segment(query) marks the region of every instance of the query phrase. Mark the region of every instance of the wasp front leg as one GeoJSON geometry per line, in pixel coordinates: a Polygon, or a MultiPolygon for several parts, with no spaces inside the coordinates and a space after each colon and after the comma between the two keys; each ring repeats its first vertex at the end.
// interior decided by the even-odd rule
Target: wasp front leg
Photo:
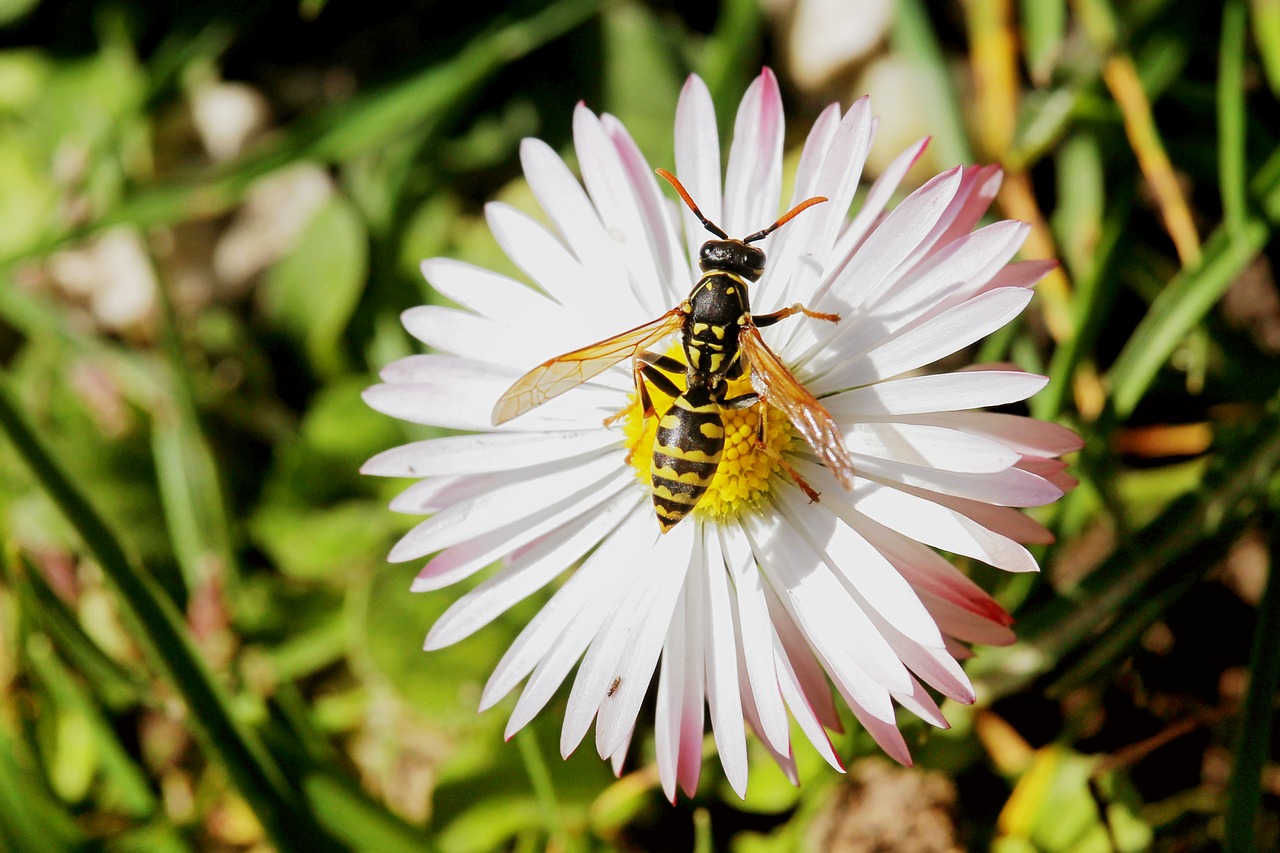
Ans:
{"type": "Polygon", "coordinates": [[[834,323],[838,323],[841,319],[839,314],[832,313],[816,312],[811,310],[799,303],[795,303],[790,306],[768,314],[753,315],[751,319],[753,324],[758,328],[768,327],[788,317],[798,314],[834,323]]]}
{"type": "MultiPolygon", "coordinates": [[[[632,367],[637,396],[644,418],[655,417],[655,410],[648,388],[650,383],[665,395],[675,398],[681,394],[681,390],[666,374],[682,374],[686,371],[684,364],[674,358],[647,351],[639,353],[633,360],[632,367]]],[[[604,424],[608,428],[625,416],[629,408],[623,410],[605,419],[604,424]]]]}

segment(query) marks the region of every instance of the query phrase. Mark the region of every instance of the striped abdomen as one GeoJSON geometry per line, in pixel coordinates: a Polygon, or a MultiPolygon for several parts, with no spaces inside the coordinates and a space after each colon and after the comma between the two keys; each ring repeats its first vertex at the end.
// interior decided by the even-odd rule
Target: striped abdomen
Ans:
{"type": "Polygon", "coordinates": [[[706,387],[699,386],[690,389],[677,398],[660,420],[655,439],[651,467],[652,497],[661,530],[665,533],[691,511],[708,488],[717,470],[724,444],[724,428],[719,406],[713,401],[706,387]]]}

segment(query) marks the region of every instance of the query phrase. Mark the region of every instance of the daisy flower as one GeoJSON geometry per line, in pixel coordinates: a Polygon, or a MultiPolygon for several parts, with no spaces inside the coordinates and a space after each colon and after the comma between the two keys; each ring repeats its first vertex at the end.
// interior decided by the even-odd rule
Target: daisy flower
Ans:
{"type": "MultiPolygon", "coordinates": [[[[877,179],[852,217],[848,215],[876,125],[866,97],[844,111],[834,103],[819,116],[802,148],[791,207],[817,195],[825,198],[755,244],[768,256],[763,275],[750,286],[753,310],[770,312],[796,303],[841,316],[837,324],[797,314],[761,331],[768,345],[836,423],[855,474],[842,486],[795,427],[776,409],[759,425],[761,406],[723,410],[724,449],[709,488],[686,518],[663,533],[656,518],[651,473],[657,423],[684,387],[652,390],[655,416],[645,418],[629,358],[499,426],[492,426],[495,403],[530,367],[660,317],[683,303],[699,276],[699,249],[710,235],[692,211],[667,194],[620,121],[578,105],[572,129],[582,183],[548,145],[530,138],[520,148],[524,172],[547,224],[503,204],[488,205],[487,220],[499,244],[535,287],[463,262],[437,257],[421,265],[431,285],[462,307],[423,306],[404,313],[405,328],[433,351],[392,363],[364,397],[374,409],[400,419],[469,433],[407,444],[376,456],[362,470],[373,475],[420,478],[391,504],[396,511],[429,515],[394,546],[391,561],[428,560],[413,585],[414,591],[440,590],[497,564],[496,570],[455,602],[427,634],[427,650],[456,643],[545,586],[555,590],[501,659],[482,693],[485,710],[522,685],[507,727],[508,738],[534,718],[572,673],[560,748],[568,756],[595,725],[595,748],[619,773],[636,730],[638,712],[657,675],[654,748],[667,797],[697,788],[706,715],[728,780],[741,796],[746,788],[748,724],[794,782],[792,723],[833,768],[843,768],[827,733],[841,730],[836,693],[889,756],[910,764],[894,705],[945,728],[936,695],[972,703],[974,690],[959,664],[970,643],[1012,643],[1009,614],[937,551],[959,554],[1015,573],[1038,569],[1025,544],[1050,542],[1050,532],[1015,508],[1049,504],[1074,484],[1057,457],[1081,445],[1073,432],[1024,417],[976,410],[1025,400],[1047,381],[1004,364],[936,374],[918,372],[1006,325],[1024,309],[1051,262],[1010,262],[1029,231],[1023,222],[1003,221],[975,229],[1001,182],[997,167],[959,168],[937,175],[890,210],[887,204],[926,141],[907,150],[877,179]],[[821,495],[811,503],[799,480],[821,495]]],[[[781,208],[784,117],[776,79],[767,69],[748,88],[737,114],[723,187],[718,133],[708,89],[696,76],[686,82],[675,118],[675,172],[706,217],[732,236],[750,235],[776,221],[781,208]]],[[[682,356],[677,334],[647,347],[669,358],[682,356]]],[[[730,380],[729,396],[751,394],[750,377],[730,380]]]]}

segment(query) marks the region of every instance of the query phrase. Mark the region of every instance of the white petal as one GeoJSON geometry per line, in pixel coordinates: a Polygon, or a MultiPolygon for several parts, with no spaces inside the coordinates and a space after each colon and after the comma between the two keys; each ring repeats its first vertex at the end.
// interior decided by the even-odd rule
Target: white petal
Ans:
{"type": "Polygon", "coordinates": [[[1004,570],[1016,572],[1038,571],[1038,567],[1034,558],[1021,544],[991,531],[958,512],[922,497],[869,481],[858,484],[852,497],[846,501],[845,495],[831,495],[832,509],[839,513],[842,508],[847,507],[911,538],[937,548],[977,559],[1004,570]]]}
{"type": "Polygon", "coordinates": [[[1054,260],[1028,260],[1010,263],[997,273],[987,285],[987,289],[994,289],[998,287],[1032,287],[1052,271],[1058,267],[1058,262],[1054,260]]]}
{"type": "Polygon", "coordinates": [[[599,488],[619,470],[619,460],[612,451],[584,458],[573,466],[550,463],[530,469],[525,477],[476,497],[449,506],[418,525],[398,542],[389,558],[393,563],[414,559],[489,533],[529,516],[531,509],[549,506],[581,493],[588,487],[599,488]]]}
{"type": "Polygon", "coordinates": [[[843,684],[867,706],[887,719],[893,718],[887,690],[908,690],[910,676],[858,605],[822,562],[809,543],[788,523],[769,523],[748,515],[742,521],[755,553],[770,584],[836,682],[843,684]]]}
{"type": "Polygon", "coordinates": [[[450,477],[436,477],[419,481],[408,487],[393,499],[390,504],[391,511],[419,515],[436,512],[459,500],[465,500],[488,491],[496,486],[511,482],[517,475],[506,471],[486,474],[450,477]]]}
{"type": "Polygon", "coordinates": [[[661,193],[656,175],[623,125],[613,116],[607,114],[602,117],[602,126],[613,141],[621,164],[630,183],[631,192],[640,213],[649,247],[649,253],[654,260],[662,289],[660,299],[663,307],[676,306],[687,294],[690,282],[682,238],[677,233],[675,223],[668,215],[668,205],[661,193]]]}
{"type": "Polygon", "coordinates": [[[647,312],[632,296],[627,273],[614,244],[585,190],[561,159],[546,143],[535,139],[524,139],[520,151],[523,168],[532,192],[582,266],[595,280],[595,290],[603,289],[602,298],[632,303],[640,316],[647,312]]]}
{"type": "Polygon", "coordinates": [[[893,196],[902,180],[921,155],[929,141],[927,137],[906,149],[893,160],[872,185],[858,213],[845,229],[832,251],[833,258],[841,259],[850,258],[871,230],[877,225],[886,206],[893,196]]]}
{"type": "MultiPolygon", "coordinates": [[[[446,258],[434,258],[423,261],[420,266],[423,275],[437,292],[482,316],[508,326],[533,325],[558,325],[568,319],[565,309],[523,284],[505,276],[464,262],[446,258]]],[[[546,234],[544,244],[538,248],[545,253],[547,245],[557,245],[553,237],[546,234]]]]}
{"type": "Polygon", "coordinates": [[[634,507],[635,495],[622,492],[590,513],[575,519],[542,538],[505,568],[453,603],[431,628],[424,647],[428,650],[445,647],[462,640],[541,588],[564,571],[603,539],[634,507]]]}
{"type": "Polygon", "coordinates": [[[978,412],[958,412],[932,415],[917,420],[958,429],[999,440],[1018,452],[1031,456],[1054,457],[1077,451],[1083,446],[1083,441],[1077,434],[1062,426],[1021,416],[1000,413],[978,412]]]}
{"type": "Polygon", "coordinates": [[[746,686],[759,715],[758,733],[776,753],[789,754],[789,726],[774,667],[771,636],[773,631],[764,592],[763,579],[756,563],[750,544],[737,525],[723,525],[720,529],[722,551],[736,592],[735,627],[740,640],[746,678],[746,686]]]}
{"type": "MultiPolygon", "coordinates": [[[[710,222],[720,223],[722,216],[720,149],[714,107],[707,86],[697,75],[691,75],[682,89],[675,118],[675,159],[677,176],[710,222]]],[[[690,271],[698,270],[698,249],[711,236],[690,209],[681,204],[682,216],[688,249],[690,271]]]]}
{"type": "Polygon", "coordinates": [[[726,571],[718,533],[712,525],[703,525],[706,570],[702,574],[705,590],[707,634],[704,660],[708,704],[713,734],[726,778],[732,789],[741,797],[745,797],[748,766],[736,655],[737,643],[726,571]]]}
{"type": "Polygon", "coordinates": [[[1003,506],[1031,507],[1050,503],[1062,496],[1063,490],[1046,479],[1019,468],[1012,468],[992,473],[972,474],[944,471],[869,457],[860,457],[860,469],[863,475],[887,483],[901,483],[922,489],[1003,506]]]}
{"type": "MultiPolygon", "coordinates": [[[[765,591],[776,637],[786,658],[790,673],[809,710],[823,727],[843,733],[843,725],[839,718],[827,673],[811,649],[806,638],[789,613],[777,600],[776,593],[767,585],[765,591]]],[[[775,644],[775,660],[780,686],[788,676],[784,674],[782,665],[777,661],[775,644]]],[[[794,709],[792,699],[786,699],[788,706],[794,709]]]]}
{"type": "MultiPolygon", "coordinates": [[[[841,494],[830,495],[831,489],[825,487],[821,504],[828,512],[806,505],[804,495],[795,487],[787,485],[779,489],[778,497],[792,523],[807,539],[810,546],[825,552],[830,557],[827,565],[855,597],[861,612],[867,614],[877,613],[903,633],[922,645],[940,648],[943,640],[933,620],[914,591],[883,555],[853,528],[831,514],[841,515],[847,507],[841,494]]],[[[805,477],[814,472],[814,466],[805,466],[805,477]]]]}
{"type": "Polygon", "coordinates": [[[827,344],[838,335],[848,334],[850,326],[868,322],[875,323],[875,317],[865,318],[858,313],[859,307],[876,295],[897,267],[916,251],[921,241],[929,235],[954,196],[960,182],[960,173],[958,168],[935,177],[910,195],[879,224],[847,264],[828,266],[829,272],[806,302],[811,308],[839,312],[844,319],[839,326],[811,323],[801,324],[785,349],[788,354],[795,353],[799,363],[813,362],[811,370],[820,371],[830,366],[832,355],[827,344]]]}
{"type": "MultiPolygon", "coordinates": [[[[870,145],[872,128],[869,100],[865,97],[854,103],[841,121],[823,150],[820,166],[811,184],[800,182],[806,175],[798,174],[794,205],[813,195],[828,197],[828,202],[804,213],[781,230],[776,237],[772,262],[775,275],[766,281],[786,282],[784,287],[770,286],[767,291],[775,304],[782,305],[809,298],[825,271],[826,261],[833,258],[831,250],[844,224],[847,212],[855,194],[870,145]]],[[[825,129],[816,126],[809,139],[825,129]]],[[[807,166],[802,155],[801,169],[807,166]]]]}
{"type": "Polygon", "coordinates": [[[1030,232],[1030,225],[1009,220],[996,223],[952,242],[916,267],[904,265],[895,271],[892,282],[871,302],[864,303],[864,308],[884,323],[884,331],[894,332],[915,322],[921,317],[935,314],[976,295],[1019,249],[1030,232]]]}
{"type": "Polygon", "coordinates": [[[1003,179],[1003,171],[997,163],[965,169],[965,185],[958,195],[963,195],[965,200],[963,206],[939,240],[939,245],[945,245],[972,231],[989,209],[999,192],[1003,179]]]}
{"type": "Polygon", "coordinates": [[[531,509],[527,516],[494,532],[471,539],[443,551],[425,565],[413,582],[411,589],[416,592],[435,590],[448,586],[470,576],[499,558],[510,554],[579,514],[587,513],[622,490],[632,489],[633,483],[628,472],[619,472],[613,477],[575,493],[560,502],[531,509]]]}
{"type": "Polygon", "coordinates": [[[941,729],[949,729],[950,725],[942,714],[936,703],[919,682],[913,679],[912,690],[907,693],[894,693],[893,696],[896,701],[909,711],[930,724],[941,729]]]}
{"type": "Polygon", "coordinates": [[[865,385],[925,366],[963,348],[1002,327],[1021,313],[1030,300],[1033,292],[1019,288],[1003,288],[984,293],[896,336],[891,337],[863,354],[841,353],[841,360],[827,374],[808,384],[814,394],[825,394],[865,385]]]}
{"type": "MultiPolygon", "coordinates": [[[[508,693],[546,657],[558,638],[572,630],[581,638],[581,651],[568,659],[558,678],[547,678],[546,691],[540,702],[532,695],[533,683],[526,688],[520,702],[533,706],[525,721],[537,713],[561,683],[617,600],[628,588],[633,578],[630,574],[619,578],[618,567],[629,555],[650,547],[656,535],[651,512],[638,501],[631,514],[615,529],[571,576],[524,628],[496,666],[481,695],[481,711],[492,706],[508,693]]],[[[523,723],[507,730],[509,735],[522,727],[523,723]]]]}
{"type": "MultiPolygon", "coordinates": [[[[399,419],[453,429],[476,431],[492,431],[492,411],[495,403],[519,376],[520,371],[447,356],[424,356],[410,357],[419,360],[435,359],[430,368],[414,381],[399,381],[370,387],[361,396],[371,408],[399,419]]],[[[606,417],[626,406],[626,395],[618,390],[592,382],[579,386],[495,429],[504,432],[597,429],[606,417]]]]}
{"type": "Polygon", "coordinates": [[[690,569],[697,574],[691,578],[686,574],[683,608],[677,607],[675,619],[683,619],[685,625],[686,649],[680,723],[680,745],[677,778],[681,788],[690,797],[695,796],[701,769],[704,726],[704,708],[707,698],[704,658],[709,644],[707,610],[708,604],[705,597],[704,577],[707,573],[707,566],[703,530],[696,529],[694,553],[697,561],[690,569]]]}
{"type": "MultiPolygon", "coordinates": [[[[622,281],[602,278],[598,271],[588,268],[539,223],[522,212],[505,204],[491,203],[485,206],[486,219],[495,238],[506,253],[526,274],[564,307],[552,327],[559,332],[567,332],[574,337],[560,339],[557,344],[560,353],[589,343],[600,336],[598,329],[627,328],[644,321],[646,312],[632,297],[621,269],[615,274],[623,276],[622,281]]],[[[511,327],[526,324],[517,316],[503,321],[511,327]]],[[[472,303],[451,296],[463,304],[472,303]]],[[[511,317],[508,310],[501,316],[511,317]]]]}
{"type": "Polygon", "coordinates": [[[625,169],[615,146],[597,117],[579,103],[573,119],[575,145],[585,185],[605,228],[610,247],[624,259],[629,284],[636,299],[651,318],[672,307],[663,303],[663,289],[647,233],[644,219],[625,169]]]}
{"type": "Polygon", "coordinates": [[[885,422],[858,422],[844,432],[845,445],[855,458],[855,465],[866,456],[948,471],[979,473],[1000,472],[1019,462],[1020,455],[1002,444],[956,430],[912,424],[885,422]]]}
{"type": "Polygon", "coordinates": [[[527,368],[554,354],[550,352],[545,331],[535,326],[509,327],[462,310],[433,305],[424,305],[409,309],[401,315],[402,324],[410,334],[435,350],[478,361],[527,368]]]}
{"type": "Polygon", "coordinates": [[[631,682],[630,688],[621,687],[610,702],[601,709],[597,723],[597,742],[603,755],[611,754],[620,744],[634,723],[654,671],[679,593],[683,587],[686,574],[690,569],[701,570],[702,552],[696,526],[678,526],[663,536],[654,553],[654,562],[649,570],[655,573],[654,601],[646,608],[636,608],[641,615],[629,633],[627,645],[617,663],[618,674],[631,682]]]}
{"type": "Polygon", "coordinates": [[[916,675],[948,697],[965,704],[972,704],[976,697],[971,683],[964,672],[945,647],[933,648],[922,646],[901,633],[886,621],[879,624],[882,632],[906,665],[916,675]]]}
{"type": "Polygon", "coordinates": [[[724,222],[717,223],[731,236],[743,236],[769,225],[776,218],[781,191],[781,176],[784,123],[780,93],[776,79],[767,67],[749,87],[743,98],[736,117],[726,176],[724,222]]]}
{"type": "Polygon", "coordinates": [[[843,774],[845,769],[823,727],[819,721],[792,667],[792,663],[785,653],[779,640],[775,636],[775,665],[779,675],[780,689],[799,727],[818,753],[834,769],[843,774]]]}
{"type": "MultiPolygon", "coordinates": [[[[643,563],[626,595],[616,603],[599,633],[593,638],[580,666],[569,696],[560,739],[561,756],[569,755],[583,739],[615,677],[621,679],[617,693],[605,711],[610,713],[610,736],[615,726],[622,730],[617,733],[619,742],[634,722],[642,699],[651,680],[661,637],[665,635],[671,607],[679,587],[678,579],[688,567],[688,554],[680,560],[679,545],[689,546],[690,538],[679,526],[672,534],[660,536],[653,547],[639,554],[643,563]],[[654,644],[654,656],[646,668],[636,652],[635,638],[642,634],[648,637],[656,631],[658,642],[654,644]],[[650,613],[661,609],[664,593],[672,593],[666,605],[667,618],[645,621],[650,613]]],[[[635,555],[626,560],[635,565],[635,555]]],[[[611,754],[613,749],[604,749],[605,754],[611,754]]],[[[601,718],[597,728],[606,724],[601,718]]]]}
{"type": "MultiPolygon", "coordinates": [[[[676,797],[676,776],[680,758],[681,712],[685,682],[684,670],[687,662],[685,623],[683,616],[684,593],[676,607],[677,616],[671,621],[663,649],[655,707],[654,732],[656,760],[660,782],[667,799],[674,804],[676,797]]],[[[605,702],[611,702],[613,697],[606,697],[605,702]]]]}
{"type": "Polygon", "coordinates": [[[868,417],[891,415],[895,416],[949,411],[1002,405],[1023,400],[1038,392],[1048,381],[1046,377],[1019,371],[984,370],[911,377],[880,382],[825,398],[823,404],[833,416],[840,420],[857,420],[868,417]]]}
{"type": "Polygon", "coordinates": [[[634,726],[630,733],[629,733],[622,746],[611,755],[609,759],[615,776],[620,778],[623,772],[625,759],[634,736],[634,726]]]}
{"type": "Polygon", "coordinates": [[[470,434],[438,438],[407,444],[379,454],[364,464],[360,472],[366,475],[396,477],[420,477],[484,473],[525,468],[553,461],[573,458],[621,442],[621,437],[617,433],[601,428],[585,430],[535,433],[470,434]]]}

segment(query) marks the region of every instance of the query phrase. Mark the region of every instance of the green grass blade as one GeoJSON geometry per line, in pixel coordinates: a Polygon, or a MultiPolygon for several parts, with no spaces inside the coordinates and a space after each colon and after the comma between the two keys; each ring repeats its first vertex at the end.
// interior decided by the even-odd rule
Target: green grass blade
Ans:
{"type": "Polygon", "coordinates": [[[1280,97],[1280,0],[1251,0],[1254,36],[1269,86],[1274,96],[1280,97]]]}
{"type": "Polygon", "coordinates": [[[1244,73],[1247,13],[1244,0],[1227,0],[1223,9],[1217,89],[1218,161],[1219,179],[1225,225],[1234,234],[1241,232],[1247,216],[1246,157],[1246,127],[1244,73]]]}
{"type": "Polygon", "coordinates": [[[1031,78],[1039,85],[1045,85],[1049,82],[1053,69],[1065,43],[1067,4],[1064,0],[1019,0],[1019,13],[1028,68],[1031,78]]]}
{"type": "Polygon", "coordinates": [[[1161,292],[1120,353],[1108,374],[1112,392],[1111,402],[1116,416],[1122,420],[1133,412],[1159,371],[1179,344],[1207,314],[1226,290],[1266,244],[1272,231],[1265,222],[1250,218],[1235,233],[1221,226],[1204,246],[1202,262],[1196,267],[1179,272],[1161,292]]]}
{"type": "Polygon", "coordinates": [[[935,148],[938,162],[946,164],[965,164],[975,162],[965,127],[959,93],[955,84],[955,77],[944,56],[927,7],[921,0],[901,0],[898,5],[897,16],[891,35],[893,49],[918,65],[928,78],[929,84],[920,107],[934,117],[935,132],[932,143],[935,148]]]}
{"type": "Polygon", "coordinates": [[[151,698],[148,681],[141,672],[126,667],[106,654],[84,630],[76,616],[48,585],[41,572],[24,558],[20,572],[9,572],[4,580],[17,591],[22,609],[48,636],[107,706],[117,710],[132,705],[143,703],[151,698]]]}
{"type": "Polygon", "coordinates": [[[21,414],[7,386],[0,386],[0,427],[58,508],[75,528],[118,593],[122,610],[154,665],[171,681],[186,703],[192,727],[207,753],[221,761],[230,779],[257,815],[268,835],[281,850],[322,850],[337,849],[317,825],[282,769],[253,734],[232,715],[226,695],[203,664],[184,629],[177,609],[154,580],[135,566],[99,514],[51,456],[21,414]]]}
{"type": "Polygon", "coordinates": [[[1270,562],[1266,587],[1259,607],[1249,666],[1250,679],[1242,716],[1234,766],[1229,784],[1225,834],[1225,850],[1229,853],[1242,853],[1259,849],[1255,826],[1262,802],[1262,775],[1271,747],[1272,723],[1276,692],[1280,684],[1280,645],[1275,639],[1280,633],[1280,544],[1274,515],[1270,515],[1267,527],[1270,531],[1270,562]]]}

